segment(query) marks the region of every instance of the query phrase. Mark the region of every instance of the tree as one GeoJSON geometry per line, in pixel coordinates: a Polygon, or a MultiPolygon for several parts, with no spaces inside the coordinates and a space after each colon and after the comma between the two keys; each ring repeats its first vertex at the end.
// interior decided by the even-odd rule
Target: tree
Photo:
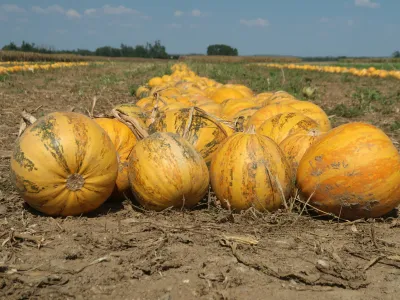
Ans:
{"type": "Polygon", "coordinates": [[[392,55],[393,58],[400,58],[400,51],[396,50],[398,51],[395,51],[392,55]]]}
{"type": "Polygon", "coordinates": [[[19,50],[15,43],[14,42],[10,42],[10,44],[6,45],[2,48],[2,50],[11,51],[15,51],[19,50]]]}
{"type": "Polygon", "coordinates": [[[207,49],[207,55],[215,55],[234,56],[238,56],[238,50],[235,48],[230,47],[232,46],[221,44],[216,44],[212,45],[209,45],[207,49]]]}

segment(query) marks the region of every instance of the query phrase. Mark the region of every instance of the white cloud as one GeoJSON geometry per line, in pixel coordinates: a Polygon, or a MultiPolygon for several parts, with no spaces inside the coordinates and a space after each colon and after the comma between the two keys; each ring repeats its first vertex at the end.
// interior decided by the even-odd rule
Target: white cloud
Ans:
{"type": "Polygon", "coordinates": [[[4,4],[0,6],[0,8],[4,11],[10,13],[21,13],[25,12],[25,9],[13,4],[4,4]]]}
{"type": "Polygon", "coordinates": [[[127,8],[127,7],[121,5],[117,7],[113,7],[109,5],[105,5],[104,7],[103,5],[103,12],[106,14],[111,14],[115,15],[124,14],[138,14],[140,13],[136,10],[131,8],[127,8]]]}
{"type": "Polygon", "coordinates": [[[185,13],[183,11],[177,10],[174,12],[174,16],[177,17],[179,17],[183,15],[185,13]]]}
{"type": "Polygon", "coordinates": [[[194,9],[194,11],[193,9],[191,13],[192,15],[193,16],[198,17],[202,15],[202,12],[200,10],[196,9],[194,9]]]}
{"type": "Polygon", "coordinates": [[[84,12],[84,15],[91,16],[96,14],[97,13],[97,9],[91,8],[90,9],[86,9],[84,12]]]}
{"type": "Polygon", "coordinates": [[[0,14],[0,20],[1,22],[5,22],[8,21],[8,17],[5,15],[0,14]]]}
{"type": "Polygon", "coordinates": [[[173,24],[168,24],[167,27],[171,29],[178,29],[182,28],[182,25],[181,24],[171,23],[173,24]]]}
{"type": "Polygon", "coordinates": [[[380,7],[380,3],[371,1],[372,0],[355,0],[355,6],[363,7],[374,8],[378,8],[380,7]]]}
{"type": "Polygon", "coordinates": [[[266,19],[259,18],[250,20],[242,19],[240,20],[240,24],[250,27],[265,27],[269,25],[269,23],[267,19],[266,19]]]}
{"type": "Polygon", "coordinates": [[[64,8],[58,5],[52,5],[45,8],[43,8],[39,6],[33,6],[32,9],[33,12],[41,14],[49,14],[54,13],[65,14],[65,12],[64,8]]]}
{"type": "Polygon", "coordinates": [[[65,13],[68,18],[73,19],[80,19],[81,17],[81,16],[77,11],[73,9],[68,9],[70,10],[66,11],[66,13],[65,13]]]}

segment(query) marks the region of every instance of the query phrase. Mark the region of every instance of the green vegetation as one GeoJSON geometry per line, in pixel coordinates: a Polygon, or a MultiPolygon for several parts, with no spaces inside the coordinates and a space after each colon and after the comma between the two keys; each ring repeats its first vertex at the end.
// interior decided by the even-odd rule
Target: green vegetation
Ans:
{"type": "Polygon", "coordinates": [[[213,55],[232,56],[238,56],[238,50],[235,48],[233,48],[230,46],[222,44],[216,44],[212,45],[209,45],[207,49],[207,55],[213,55]]]}

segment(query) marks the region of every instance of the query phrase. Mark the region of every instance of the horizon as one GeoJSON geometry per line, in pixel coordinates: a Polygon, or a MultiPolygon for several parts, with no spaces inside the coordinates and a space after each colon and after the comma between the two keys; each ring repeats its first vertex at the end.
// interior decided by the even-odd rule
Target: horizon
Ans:
{"type": "Polygon", "coordinates": [[[44,0],[33,1],[21,0],[8,1],[0,0],[0,30],[3,46],[12,42],[20,45],[22,41],[53,47],[58,50],[87,49],[93,51],[98,47],[107,46],[119,48],[121,43],[132,46],[142,45],[159,39],[169,54],[189,55],[193,53],[204,55],[208,46],[212,44],[226,44],[238,49],[240,56],[284,56],[307,57],[390,57],[392,53],[400,48],[396,39],[400,30],[400,22],[395,11],[400,11],[400,1],[390,0],[384,2],[371,0],[340,0],[328,3],[321,3],[317,0],[310,0],[299,3],[292,0],[284,0],[278,3],[266,2],[259,2],[249,5],[222,0],[218,2],[204,1],[193,6],[182,0],[174,0],[167,3],[155,0],[151,1],[137,0],[134,6],[127,1],[112,2],[102,0],[72,1],[60,0],[56,1],[44,0]]]}

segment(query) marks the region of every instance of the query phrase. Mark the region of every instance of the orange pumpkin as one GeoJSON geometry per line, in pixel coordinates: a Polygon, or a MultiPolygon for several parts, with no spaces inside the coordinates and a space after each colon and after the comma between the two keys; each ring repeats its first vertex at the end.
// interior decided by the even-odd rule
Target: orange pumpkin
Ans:
{"type": "Polygon", "coordinates": [[[301,159],[308,148],[323,134],[318,130],[313,130],[313,129],[305,133],[300,133],[292,135],[287,136],[282,142],[280,142],[279,146],[285,155],[287,160],[291,166],[293,176],[296,176],[298,166],[301,159]]]}
{"type": "Polygon", "coordinates": [[[228,99],[224,101],[220,104],[222,108],[222,114],[226,119],[230,120],[234,116],[240,111],[247,108],[253,108],[259,106],[250,99],[246,98],[241,98],[243,99],[228,99]]]}
{"type": "Polygon", "coordinates": [[[290,112],[294,112],[301,113],[301,112],[292,107],[287,105],[272,104],[261,108],[251,116],[247,123],[247,128],[249,128],[253,125],[255,129],[258,129],[261,125],[263,123],[270,118],[276,115],[283,113],[290,112]]]}
{"type": "Polygon", "coordinates": [[[117,155],[114,147],[106,132],[95,122],[85,115],[72,112],[55,112],[38,119],[34,124],[28,127],[18,140],[13,152],[11,163],[11,177],[22,198],[31,206],[39,211],[49,215],[58,216],[77,215],[91,211],[99,207],[110,195],[114,188],[117,177],[118,169],[117,155]]]}
{"type": "Polygon", "coordinates": [[[105,118],[95,118],[96,123],[100,125],[107,133],[111,140],[115,148],[117,153],[118,163],[118,175],[116,181],[116,188],[117,192],[121,194],[129,189],[128,171],[127,171],[129,156],[133,148],[137,141],[135,136],[128,126],[119,121],[115,119],[105,118]]]}
{"type": "Polygon", "coordinates": [[[294,108],[299,111],[303,114],[309,117],[317,122],[320,126],[321,130],[326,132],[330,130],[331,128],[331,124],[329,119],[325,112],[322,109],[322,108],[315,104],[311,102],[307,101],[295,101],[297,102],[287,103],[289,106],[294,108]]]}
{"type": "Polygon", "coordinates": [[[222,103],[224,100],[231,99],[240,99],[245,97],[241,92],[235,89],[222,86],[214,91],[211,95],[210,98],[216,102],[218,103],[222,103]]]}
{"type": "Polygon", "coordinates": [[[259,210],[273,211],[279,208],[283,201],[283,197],[287,198],[291,192],[292,188],[292,174],[288,163],[283,153],[276,143],[269,138],[258,134],[238,132],[232,135],[224,142],[214,156],[211,163],[210,170],[210,175],[212,188],[222,205],[226,208],[230,208],[236,210],[241,210],[253,207],[259,210]]]}
{"type": "Polygon", "coordinates": [[[322,136],[307,150],[300,162],[297,173],[297,180],[299,188],[305,197],[310,197],[310,203],[321,211],[332,213],[342,218],[351,220],[370,217],[379,217],[387,213],[400,204],[400,156],[397,150],[387,135],[376,127],[365,123],[357,122],[342,125],[333,129],[322,136]]]}
{"type": "Polygon", "coordinates": [[[204,197],[208,190],[209,184],[209,173],[204,160],[188,141],[176,134],[170,133],[163,133],[157,132],[139,141],[132,150],[132,154],[129,163],[129,178],[132,190],[137,199],[145,208],[159,211],[171,207],[193,207],[204,197]]]}
{"type": "Polygon", "coordinates": [[[319,127],[318,124],[310,118],[302,114],[291,112],[287,113],[282,113],[268,119],[257,129],[257,133],[267,136],[274,140],[278,144],[282,141],[287,137],[291,135],[302,133],[306,133],[313,129],[318,131],[319,127]]]}
{"type": "Polygon", "coordinates": [[[170,132],[177,133],[187,139],[203,157],[207,163],[209,163],[213,154],[216,150],[221,142],[225,140],[227,136],[227,133],[217,120],[200,109],[194,107],[188,108],[172,110],[161,112],[159,116],[149,127],[149,133],[162,132],[170,132]]]}

